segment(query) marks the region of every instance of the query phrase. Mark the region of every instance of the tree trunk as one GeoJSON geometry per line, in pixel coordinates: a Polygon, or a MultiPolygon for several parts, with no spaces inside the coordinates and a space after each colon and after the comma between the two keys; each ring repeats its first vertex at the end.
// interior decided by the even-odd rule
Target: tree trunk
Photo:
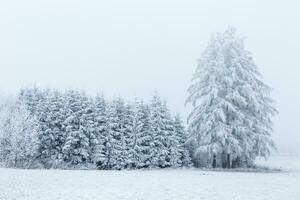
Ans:
{"type": "Polygon", "coordinates": [[[227,154],[227,167],[228,169],[231,168],[230,155],[231,154],[227,154]]]}
{"type": "Polygon", "coordinates": [[[224,152],[222,152],[222,168],[226,168],[227,166],[227,162],[226,153],[224,152]]]}
{"type": "Polygon", "coordinates": [[[216,168],[217,164],[216,161],[216,155],[214,153],[213,158],[213,163],[212,164],[213,168],[216,168]]]}

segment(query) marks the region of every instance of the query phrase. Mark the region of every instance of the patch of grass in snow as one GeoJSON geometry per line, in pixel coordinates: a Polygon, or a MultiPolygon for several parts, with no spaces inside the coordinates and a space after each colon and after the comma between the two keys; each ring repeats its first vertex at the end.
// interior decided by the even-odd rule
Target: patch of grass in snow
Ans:
{"type": "Polygon", "coordinates": [[[265,166],[261,166],[257,165],[252,168],[233,168],[229,169],[219,168],[200,168],[200,170],[207,171],[227,172],[243,172],[260,173],[275,173],[282,172],[282,170],[278,168],[272,168],[265,166]]]}

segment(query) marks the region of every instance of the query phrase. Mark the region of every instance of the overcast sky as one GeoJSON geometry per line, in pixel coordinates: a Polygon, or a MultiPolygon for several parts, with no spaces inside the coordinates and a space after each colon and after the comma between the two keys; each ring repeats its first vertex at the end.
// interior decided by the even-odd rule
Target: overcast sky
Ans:
{"type": "Polygon", "coordinates": [[[132,99],[136,96],[148,99],[155,89],[169,102],[172,110],[186,116],[188,111],[184,108],[184,102],[187,95],[186,90],[197,64],[197,60],[209,40],[211,33],[223,31],[230,25],[236,27],[239,34],[246,37],[246,46],[253,54],[256,62],[266,81],[274,90],[272,95],[277,102],[277,106],[280,113],[275,119],[275,129],[274,138],[280,150],[284,152],[300,151],[300,63],[300,3],[296,0],[234,0],[219,1],[215,0],[164,0],[153,0],[149,1],[133,0],[104,1],[104,0],[2,0],[0,5],[0,90],[11,93],[15,92],[21,87],[35,84],[45,87],[65,88],[76,87],[85,89],[92,94],[102,90],[107,97],[120,96],[132,99]]]}

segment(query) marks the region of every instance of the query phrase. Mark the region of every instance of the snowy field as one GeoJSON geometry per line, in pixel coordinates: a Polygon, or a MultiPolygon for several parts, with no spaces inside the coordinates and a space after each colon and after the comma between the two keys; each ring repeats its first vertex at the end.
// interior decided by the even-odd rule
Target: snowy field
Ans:
{"type": "Polygon", "coordinates": [[[283,169],[285,171],[278,173],[260,173],[228,172],[222,172],[202,171],[197,169],[179,170],[126,171],[73,171],[51,170],[26,170],[0,169],[0,199],[3,200],[103,200],[249,200],[300,200],[300,157],[272,157],[269,162],[259,161],[260,164],[266,165],[283,169]]]}

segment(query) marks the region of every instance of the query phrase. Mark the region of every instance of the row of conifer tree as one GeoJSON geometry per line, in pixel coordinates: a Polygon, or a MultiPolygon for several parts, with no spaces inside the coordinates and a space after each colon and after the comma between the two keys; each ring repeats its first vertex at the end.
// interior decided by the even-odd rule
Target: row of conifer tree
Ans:
{"type": "Polygon", "coordinates": [[[14,105],[3,115],[7,122],[1,124],[0,141],[3,145],[0,151],[1,160],[6,166],[15,167],[28,167],[37,166],[48,168],[60,167],[69,168],[76,168],[81,167],[118,170],[125,169],[154,168],[161,168],[191,166],[189,153],[185,146],[186,136],[185,129],[179,115],[172,116],[166,104],[158,94],[154,94],[150,103],[145,103],[139,100],[132,102],[126,102],[121,98],[116,98],[108,102],[102,94],[92,98],[83,91],[75,90],[60,91],[48,89],[40,89],[35,87],[21,90],[14,105]]]}

